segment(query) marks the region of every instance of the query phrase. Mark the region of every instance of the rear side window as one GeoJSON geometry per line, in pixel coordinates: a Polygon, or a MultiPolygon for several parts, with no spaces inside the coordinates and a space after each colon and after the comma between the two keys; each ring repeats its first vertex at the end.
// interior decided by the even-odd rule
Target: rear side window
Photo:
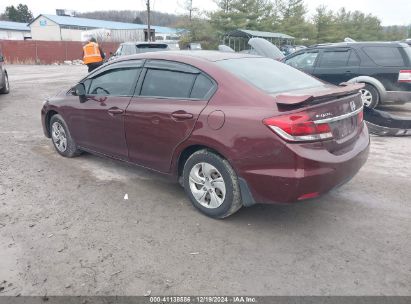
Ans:
{"type": "Polygon", "coordinates": [[[141,71],[141,68],[122,68],[120,69],[115,69],[109,70],[103,73],[98,75],[91,80],[91,84],[89,85],[88,94],[92,95],[113,96],[131,96],[134,83],[135,83],[136,79],[141,71]]]}
{"type": "Polygon", "coordinates": [[[405,47],[404,50],[407,55],[409,63],[410,66],[411,64],[411,46],[409,47],[405,47]]]}
{"type": "Polygon", "coordinates": [[[205,76],[201,74],[199,74],[196,78],[190,97],[192,98],[201,99],[205,99],[212,89],[213,89],[214,85],[212,81],[205,76]]]}
{"type": "Polygon", "coordinates": [[[331,51],[324,51],[321,57],[320,64],[319,62],[319,67],[342,67],[347,66],[348,61],[350,53],[350,50],[333,50],[331,51]]]}
{"type": "Polygon", "coordinates": [[[196,79],[197,74],[185,73],[176,71],[172,71],[156,69],[148,69],[142,86],[141,93],[142,96],[162,97],[171,98],[189,98],[190,96],[191,90],[196,79]]]}
{"type": "Polygon", "coordinates": [[[378,65],[388,67],[400,67],[404,65],[404,61],[400,52],[400,51],[397,47],[379,46],[381,47],[373,46],[363,47],[363,51],[369,56],[372,61],[378,65]]]}

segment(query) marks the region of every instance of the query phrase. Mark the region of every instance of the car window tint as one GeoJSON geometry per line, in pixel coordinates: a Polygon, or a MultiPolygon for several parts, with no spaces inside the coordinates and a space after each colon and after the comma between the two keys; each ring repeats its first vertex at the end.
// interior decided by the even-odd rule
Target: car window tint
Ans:
{"type": "Polygon", "coordinates": [[[325,84],[315,78],[305,73],[278,61],[267,58],[252,58],[229,59],[215,62],[221,67],[252,85],[268,93],[276,93],[309,88],[321,87],[325,84]]]}
{"type": "Polygon", "coordinates": [[[305,53],[297,55],[287,60],[286,59],[286,63],[296,68],[300,69],[304,69],[313,67],[315,63],[316,59],[318,55],[318,52],[305,52],[305,53]]]}
{"type": "Polygon", "coordinates": [[[321,57],[320,64],[319,62],[319,67],[342,67],[346,66],[348,61],[349,55],[350,54],[349,50],[336,50],[332,51],[324,51],[321,57]]]}
{"type": "Polygon", "coordinates": [[[89,92],[90,84],[91,86],[92,79],[85,79],[87,80],[83,81],[83,83],[85,87],[85,91],[88,92],[89,92]]]}
{"type": "Polygon", "coordinates": [[[411,46],[409,47],[405,47],[404,50],[408,58],[409,64],[411,64],[411,46]]]}
{"type": "Polygon", "coordinates": [[[208,78],[205,76],[201,74],[199,74],[196,79],[190,96],[192,98],[201,99],[205,99],[208,94],[212,89],[214,85],[212,81],[208,78]]]}
{"type": "Polygon", "coordinates": [[[351,50],[350,55],[348,61],[348,66],[359,66],[360,64],[360,59],[354,50],[351,50]]]}
{"type": "Polygon", "coordinates": [[[131,90],[136,79],[141,71],[141,68],[122,68],[118,69],[109,70],[93,78],[91,84],[89,88],[88,93],[92,95],[117,96],[131,96],[131,90]]]}
{"type": "Polygon", "coordinates": [[[143,96],[168,97],[173,98],[189,98],[191,90],[193,86],[194,81],[197,75],[195,74],[185,73],[174,71],[161,70],[153,69],[148,69],[145,77],[141,92],[142,97],[143,96]]]}
{"type": "Polygon", "coordinates": [[[404,65],[404,61],[400,52],[397,47],[373,46],[363,47],[364,52],[369,56],[371,60],[375,62],[377,65],[384,66],[392,66],[399,67],[404,65]]]}

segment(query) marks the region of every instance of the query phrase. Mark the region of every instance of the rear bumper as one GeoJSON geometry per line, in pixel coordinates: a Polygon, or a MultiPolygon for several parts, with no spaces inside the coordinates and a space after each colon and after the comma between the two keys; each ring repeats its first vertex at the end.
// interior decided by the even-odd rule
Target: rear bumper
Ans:
{"type": "Polygon", "coordinates": [[[358,139],[350,151],[343,155],[335,155],[325,150],[316,151],[316,160],[311,157],[313,151],[306,151],[300,146],[295,146],[287,147],[291,150],[295,149],[295,168],[280,168],[260,169],[243,172],[241,177],[246,183],[246,190],[243,184],[241,188],[244,203],[245,207],[257,203],[273,204],[278,203],[291,203],[300,200],[304,197],[313,197],[326,193],[332,189],[342,185],[352,179],[365,163],[368,157],[370,140],[369,139],[368,129],[364,127],[358,139]],[[248,190],[249,194],[245,195],[243,193],[248,190]]]}

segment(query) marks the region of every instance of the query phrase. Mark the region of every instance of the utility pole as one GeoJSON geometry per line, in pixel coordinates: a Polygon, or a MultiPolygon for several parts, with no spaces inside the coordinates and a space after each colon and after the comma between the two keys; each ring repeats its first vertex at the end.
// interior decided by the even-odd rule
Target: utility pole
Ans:
{"type": "Polygon", "coordinates": [[[147,0],[146,4],[147,6],[147,18],[148,34],[148,41],[151,41],[151,35],[150,18],[150,0],[147,0]]]}
{"type": "Polygon", "coordinates": [[[193,1],[191,0],[189,0],[189,8],[188,6],[189,12],[189,20],[191,24],[192,19],[193,3],[193,1]]]}

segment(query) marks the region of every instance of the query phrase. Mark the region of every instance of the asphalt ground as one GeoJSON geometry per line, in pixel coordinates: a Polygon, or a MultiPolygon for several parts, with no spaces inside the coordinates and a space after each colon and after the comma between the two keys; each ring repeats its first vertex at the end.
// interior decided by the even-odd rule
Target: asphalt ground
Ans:
{"type": "MultiPolygon", "coordinates": [[[[40,120],[40,111],[43,100],[63,88],[68,88],[87,73],[84,66],[8,66],[12,93],[0,96],[0,295],[160,295],[411,295],[411,138],[372,137],[371,152],[367,163],[352,181],[320,198],[293,205],[258,205],[240,210],[236,215],[224,220],[213,220],[202,215],[193,208],[180,186],[155,173],[140,168],[88,154],[72,159],[63,158],[56,153],[50,140],[43,136],[40,120]]],[[[411,115],[411,105],[389,106],[389,111],[411,115]]]]}

